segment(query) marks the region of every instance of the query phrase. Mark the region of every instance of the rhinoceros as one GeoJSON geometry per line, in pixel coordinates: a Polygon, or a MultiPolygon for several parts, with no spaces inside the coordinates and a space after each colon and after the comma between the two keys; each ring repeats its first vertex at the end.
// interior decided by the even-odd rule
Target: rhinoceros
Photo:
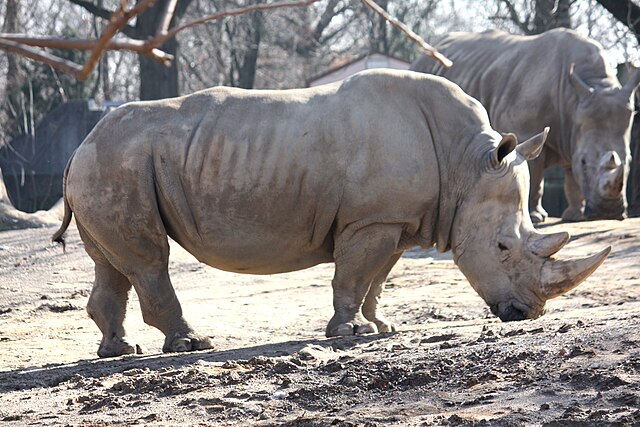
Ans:
{"type": "Polygon", "coordinates": [[[562,214],[563,220],[574,221],[586,219],[624,219],[626,202],[624,189],[630,160],[629,145],[631,122],[634,111],[633,94],[640,80],[640,72],[636,72],[622,88],[604,58],[602,47],[596,42],[567,29],[554,29],[540,35],[530,36],[513,35],[497,30],[491,30],[480,33],[450,33],[436,48],[454,62],[452,67],[446,69],[425,55],[412,64],[411,69],[443,76],[457,83],[466,92],[480,101],[487,109],[492,125],[500,132],[514,132],[520,139],[532,136],[544,126],[550,126],[551,130],[541,156],[530,162],[531,188],[529,205],[532,222],[539,223],[546,219],[547,213],[542,206],[543,182],[544,169],[560,165],[564,170],[564,189],[568,206],[562,214]]]}
{"type": "Polygon", "coordinates": [[[502,136],[492,129],[483,106],[446,79],[420,73],[381,70],[359,73],[345,81],[315,88],[274,91],[217,87],[178,98],[126,104],[110,113],[94,128],[69,161],[64,178],[65,217],[53,239],[60,242],[73,214],[87,254],[95,261],[95,281],[86,309],[103,334],[98,356],[115,356],[136,351],[123,329],[127,297],[132,285],[138,295],[144,321],[165,333],[164,351],[186,351],[211,348],[211,339],[195,332],[184,317],[168,275],[169,236],[206,265],[237,273],[270,274],[298,270],[322,263],[335,262],[335,275],[332,282],[334,314],[326,328],[327,337],[390,331],[395,327],[377,310],[386,277],[405,249],[417,246],[453,251],[456,263],[494,313],[504,321],[540,317],[547,299],[566,293],[595,270],[604,260],[611,248],[578,260],[562,260],[551,257],[570,239],[568,233],[542,234],[535,231],[526,213],[528,182],[526,160],[535,157],[543,147],[544,132],[519,145],[512,133],[502,136]]]}

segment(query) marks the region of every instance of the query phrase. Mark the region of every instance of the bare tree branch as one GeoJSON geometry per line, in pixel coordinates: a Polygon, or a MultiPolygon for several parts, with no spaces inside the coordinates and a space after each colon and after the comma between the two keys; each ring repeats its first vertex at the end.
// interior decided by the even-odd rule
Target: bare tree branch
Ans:
{"type": "Polygon", "coordinates": [[[121,0],[120,8],[112,15],[109,22],[103,31],[101,36],[91,51],[90,56],[85,65],[82,72],[77,78],[81,80],[86,80],[97,64],[103,52],[106,48],[109,42],[115,35],[130,19],[139,14],[154,4],[156,0],[142,0],[134,7],[128,11],[124,10],[129,0],[121,0]]]}
{"type": "MultiPolygon", "coordinates": [[[[103,8],[98,6],[90,1],[84,0],[67,0],[73,4],[80,6],[92,14],[108,21],[114,12],[103,8]]],[[[137,37],[137,32],[135,27],[130,25],[125,25],[121,30],[124,34],[128,36],[133,38],[137,37]]]]}
{"type": "MultiPolygon", "coordinates": [[[[100,38],[92,41],[86,48],[91,51],[90,56],[83,67],[77,64],[46,52],[37,50],[4,37],[0,38],[0,49],[5,50],[22,55],[31,59],[44,63],[68,73],[81,80],[86,80],[98,63],[103,53],[108,47],[112,39],[119,30],[131,19],[141,13],[153,4],[157,0],[142,0],[134,7],[128,11],[124,10],[129,0],[122,0],[118,10],[111,15],[109,23],[105,27],[100,38]]],[[[145,44],[143,51],[151,56],[156,56],[170,61],[166,53],[145,44]]],[[[37,38],[30,38],[32,43],[36,42],[37,38]]],[[[65,39],[57,39],[58,43],[65,39]]],[[[41,41],[47,40],[44,37],[41,41]]]]}
{"type": "Polygon", "coordinates": [[[412,40],[422,47],[426,54],[431,56],[440,62],[443,66],[448,67],[452,65],[451,61],[421,38],[420,36],[415,33],[403,23],[394,18],[372,0],[362,0],[363,2],[390,23],[403,32],[412,40]]]}
{"type": "Polygon", "coordinates": [[[10,40],[0,39],[0,49],[23,56],[42,63],[48,64],[63,71],[73,75],[79,75],[82,71],[83,67],[82,67],[75,63],[58,57],[49,53],[19,44],[10,40]]]}
{"type": "Polygon", "coordinates": [[[525,20],[521,20],[518,13],[513,4],[510,0],[501,0],[501,3],[505,5],[509,14],[509,17],[499,16],[497,15],[491,18],[493,19],[502,20],[508,20],[516,24],[517,27],[525,34],[531,34],[532,32],[529,26],[530,22],[528,16],[525,20]]]}
{"type": "MultiPolygon", "coordinates": [[[[168,66],[174,57],[159,49],[162,44],[186,29],[208,22],[231,16],[236,16],[253,12],[284,8],[308,6],[321,0],[305,0],[276,2],[268,4],[257,4],[221,12],[195,20],[169,30],[170,23],[176,10],[178,0],[168,0],[155,37],[147,41],[132,39],[115,41],[111,39],[120,31],[127,27],[129,20],[143,12],[154,4],[157,0],[142,0],[129,10],[125,10],[129,0],[121,0],[120,6],[109,18],[109,22],[98,39],[66,39],[50,37],[31,37],[15,34],[0,34],[0,49],[16,53],[47,64],[73,75],[80,80],[85,80],[95,68],[105,50],[128,50],[142,53],[168,66]],[[31,46],[65,49],[91,50],[90,56],[83,67],[74,63],[45,52],[32,49],[31,46]]],[[[422,47],[426,52],[447,67],[451,66],[452,62],[427,43],[404,24],[390,15],[371,0],[361,0],[368,6],[422,47]]],[[[104,15],[108,11],[84,0],[69,0],[93,13],[104,15]]],[[[326,26],[328,23],[320,22],[326,26]]]]}
{"type": "Polygon", "coordinates": [[[640,6],[637,5],[630,0],[595,0],[608,11],[620,22],[627,26],[634,34],[637,40],[640,42],[640,6]]]}
{"type": "Polygon", "coordinates": [[[303,1],[283,2],[276,2],[268,4],[258,4],[246,7],[234,9],[227,11],[214,14],[185,24],[172,29],[162,36],[156,36],[154,39],[150,40],[150,44],[155,47],[162,45],[167,39],[174,37],[180,32],[186,29],[211,21],[220,19],[231,16],[236,16],[253,12],[277,9],[282,8],[299,7],[308,6],[321,0],[301,0],[303,1]]]}
{"type": "Polygon", "coordinates": [[[170,24],[175,12],[176,6],[178,0],[169,0],[166,5],[164,12],[163,17],[157,31],[156,36],[162,36],[167,34],[170,24]]]}
{"type": "MultiPolygon", "coordinates": [[[[56,49],[73,50],[92,50],[99,41],[96,39],[59,38],[51,37],[47,37],[31,36],[19,34],[4,34],[0,33],[0,39],[12,41],[27,46],[56,49]]],[[[152,49],[150,52],[146,42],[141,40],[127,38],[123,38],[116,40],[109,40],[104,50],[127,51],[142,53],[165,65],[172,60],[173,56],[166,53],[159,49],[152,49]]]]}

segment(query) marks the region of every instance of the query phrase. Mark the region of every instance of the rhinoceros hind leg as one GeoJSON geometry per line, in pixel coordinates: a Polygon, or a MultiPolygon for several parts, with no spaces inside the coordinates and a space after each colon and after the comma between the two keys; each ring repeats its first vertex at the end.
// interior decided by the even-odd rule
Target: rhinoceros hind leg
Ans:
{"type": "Polygon", "coordinates": [[[363,306],[363,313],[365,318],[375,323],[379,332],[383,333],[396,331],[396,329],[392,322],[387,319],[379,312],[378,307],[382,293],[384,290],[384,284],[390,271],[397,262],[403,253],[401,251],[400,253],[394,254],[372,282],[370,289],[366,296],[363,306]]]}
{"type": "MultiPolygon", "coordinates": [[[[373,282],[383,271],[396,251],[398,243],[402,230],[400,225],[394,224],[372,224],[352,232],[346,231],[336,238],[336,242],[334,254],[336,269],[334,278],[332,282],[333,290],[333,303],[335,312],[326,329],[327,337],[355,335],[380,332],[376,322],[366,318],[363,312],[363,304],[373,282]]],[[[368,308],[370,316],[375,311],[370,300],[368,308]]],[[[381,325],[386,323],[382,320],[381,325]]]]}
{"type": "Polygon", "coordinates": [[[87,305],[87,312],[89,316],[96,324],[103,335],[97,354],[101,357],[112,357],[136,353],[136,346],[127,340],[124,325],[128,297],[131,287],[128,278],[115,269],[104,254],[104,248],[95,241],[80,221],[77,221],[78,230],[83,241],[85,249],[95,264],[95,281],[87,305]]]}
{"type": "Polygon", "coordinates": [[[107,263],[103,264],[97,261],[95,267],[95,282],[87,306],[87,312],[100,329],[103,335],[98,351],[98,357],[112,357],[136,353],[136,346],[127,339],[123,323],[125,317],[128,295],[131,285],[128,279],[107,263]]]}
{"type": "Polygon", "coordinates": [[[163,352],[180,352],[200,350],[212,348],[212,344],[209,338],[197,334],[184,318],[182,309],[169,278],[167,266],[165,258],[162,265],[149,269],[141,269],[131,274],[130,279],[138,295],[143,318],[148,325],[155,327],[165,334],[166,338],[163,347],[163,352]]]}
{"type": "Polygon", "coordinates": [[[160,330],[166,337],[163,347],[164,352],[197,350],[211,348],[210,340],[197,334],[184,318],[182,309],[170,280],[168,270],[169,244],[159,216],[149,213],[144,228],[139,224],[124,224],[115,232],[101,228],[94,228],[93,233],[99,233],[99,251],[108,262],[109,269],[106,273],[96,267],[96,285],[92,294],[96,295],[94,304],[90,301],[90,313],[106,337],[101,345],[100,354],[111,355],[133,353],[136,347],[127,344],[121,324],[124,319],[124,311],[126,304],[126,294],[132,285],[137,293],[144,322],[160,330]],[[118,277],[108,286],[97,287],[99,283],[108,282],[99,277],[118,277]],[[108,325],[105,332],[103,324],[108,325]],[[98,294],[97,290],[105,291],[98,294]]]}

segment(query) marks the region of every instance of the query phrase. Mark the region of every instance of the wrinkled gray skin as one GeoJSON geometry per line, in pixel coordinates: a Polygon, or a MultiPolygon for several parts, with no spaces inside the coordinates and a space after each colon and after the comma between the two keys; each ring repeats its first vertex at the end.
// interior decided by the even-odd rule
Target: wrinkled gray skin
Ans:
{"type": "Polygon", "coordinates": [[[326,329],[328,337],[394,330],[394,326],[379,313],[377,306],[387,275],[405,249],[416,246],[453,249],[458,265],[491,308],[504,321],[540,316],[546,300],[574,288],[604,260],[608,250],[582,260],[562,261],[550,258],[568,239],[568,234],[541,235],[535,231],[525,211],[528,176],[525,159],[537,155],[545,138],[542,134],[516,148],[513,135],[502,137],[490,127],[484,107],[444,78],[409,72],[373,71],[358,74],[340,83],[309,89],[278,91],[251,91],[219,87],[178,98],[124,105],[104,118],[75,152],[65,174],[65,220],[53,240],[60,241],[73,213],[86,250],[95,263],[95,283],[86,309],[104,335],[97,354],[104,357],[135,352],[122,327],[128,294],[133,285],[139,297],[144,321],[165,333],[164,351],[185,351],[210,348],[210,339],[195,332],[186,321],[168,275],[169,236],[204,263],[231,272],[269,274],[303,269],[323,262],[334,262],[333,301],[335,312],[326,329]]]}
{"type": "Polygon", "coordinates": [[[623,88],[604,59],[601,45],[568,29],[555,29],[537,36],[518,36],[494,30],[477,33],[451,33],[436,48],[454,62],[448,70],[426,55],[412,65],[413,70],[441,75],[457,83],[466,92],[480,101],[487,109],[492,125],[500,132],[514,132],[520,140],[529,138],[545,126],[550,126],[551,130],[541,156],[530,162],[531,180],[530,211],[533,223],[543,222],[548,215],[541,205],[544,169],[558,165],[565,169],[564,190],[569,205],[562,215],[563,219],[570,221],[589,219],[624,219],[626,204],[624,189],[628,172],[630,131],[633,108],[632,95],[640,79],[640,73],[636,73],[623,88]]]}

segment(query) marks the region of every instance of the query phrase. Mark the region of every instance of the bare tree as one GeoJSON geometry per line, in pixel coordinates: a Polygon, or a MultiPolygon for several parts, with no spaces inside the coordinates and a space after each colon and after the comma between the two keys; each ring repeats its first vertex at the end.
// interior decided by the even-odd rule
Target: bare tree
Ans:
{"type": "MultiPolygon", "coordinates": [[[[263,15],[261,11],[255,11],[232,20],[224,22],[224,27],[225,33],[229,41],[230,55],[227,72],[229,85],[244,88],[253,88],[255,81],[258,60],[263,33],[263,15]]],[[[229,6],[240,6],[229,1],[222,0],[217,2],[219,10],[224,10],[230,8],[229,6]]],[[[264,0],[255,0],[255,4],[264,4],[264,0]]]]}
{"type": "Polygon", "coordinates": [[[535,5],[535,15],[533,21],[534,33],[541,33],[550,29],[561,27],[568,28],[572,27],[571,23],[570,8],[573,0],[536,0],[535,5]]]}
{"type": "Polygon", "coordinates": [[[595,0],[607,10],[620,22],[627,26],[631,30],[638,41],[640,42],[640,6],[635,3],[631,0],[595,0]]]}
{"type": "MultiPolygon", "coordinates": [[[[289,2],[276,2],[264,5],[261,0],[256,4],[230,11],[222,12],[181,25],[173,26],[175,18],[186,10],[192,0],[138,0],[135,7],[127,10],[128,0],[121,0],[120,6],[110,17],[109,23],[97,40],[66,40],[47,38],[37,38],[8,34],[0,34],[0,49],[19,53],[30,58],[44,62],[83,79],[91,73],[103,52],[109,49],[131,50],[144,54],[165,65],[170,65],[175,56],[158,48],[175,38],[178,33],[188,28],[228,16],[236,16],[271,9],[298,6],[308,6],[320,0],[304,0],[289,2]],[[91,51],[88,59],[83,66],[43,52],[38,52],[24,45],[73,49],[87,49],[91,51]],[[119,30],[128,35],[149,32],[144,24],[145,20],[141,15],[157,1],[160,1],[162,8],[153,9],[156,13],[150,14],[150,21],[159,24],[154,37],[146,40],[137,39],[111,40],[119,30]],[[137,16],[136,27],[131,27],[127,22],[137,16]]],[[[371,0],[360,0],[405,33],[409,37],[422,46],[425,51],[448,66],[449,61],[441,55],[403,24],[392,17],[371,0]]],[[[235,60],[235,67],[245,75],[250,75],[250,71],[255,68],[260,31],[249,32],[254,36],[248,54],[243,62],[235,60]]],[[[151,86],[156,90],[167,90],[173,93],[177,88],[177,76],[175,81],[165,81],[161,78],[156,79],[151,86]]],[[[99,8],[92,2],[85,0],[68,0],[79,5],[94,14],[106,15],[107,11],[99,8]]],[[[262,25],[257,25],[260,15],[254,14],[252,25],[259,30],[262,25]]],[[[145,83],[141,82],[141,98],[151,97],[144,89],[145,83]]],[[[242,85],[249,85],[251,81],[243,77],[242,85]]],[[[141,77],[146,75],[141,71],[141,77]]],[[[141,63],[141,70],[145,68],[141,63]]]]}
{"type": "Polygon", "coordinates": [[[550,29],[560,27],[571,28],[571,20],[570,9],[575,0],[535,0],[535,2],[519,2],[512,0],[499,0],[497,12],[492,18],[495,21],[511,21],[523,33],[529,35],[541,33],[550,29]]]}
{"type": "MultiPolygon", "coordinates": [[[[21,58],[17,55],[9,53],[7,57],[6,88],[6,104],[5,113],[9,116],[4,120],[17,120],[20,116],[19,111],[24,107],[24,102],[21,102],[20,89],[23,83],[23,74],[20,64],[21,58]]],[[[12,33],[18,32],[20,25],[20,11],[21,5],[20,0],[7,0],[3,28],[3,32],[12,33]]]]}
{"type": "MultiPolygon", "coordinates": [[[[140,13],[136,20],[135,27],[127,24],[119,29],[130,38],[138,40],[148,40],[162,32],[175,27],[193,0],[154,0],[155,6],[143,9],[144,13],[140,13]]],[[[139,97],[144,100],[179,96],[178,77],[178,65],[177,60],[161,63],[143,53],[139,53],[139,78],[140,84],[139,97]]],[[[101,2],[95,3],[85,0],[68,0],[72,3],[82,7],[90,13],[97,17],[108,20],[116,12],[105,9],[101,6],[101,2]]],[[[166,40],[158,47],[170,57],[177,58],[178,42],[174,36],[166,40]]],[[[137,0],[136,5],[141,6],[145,0],[137,0]]]]}

